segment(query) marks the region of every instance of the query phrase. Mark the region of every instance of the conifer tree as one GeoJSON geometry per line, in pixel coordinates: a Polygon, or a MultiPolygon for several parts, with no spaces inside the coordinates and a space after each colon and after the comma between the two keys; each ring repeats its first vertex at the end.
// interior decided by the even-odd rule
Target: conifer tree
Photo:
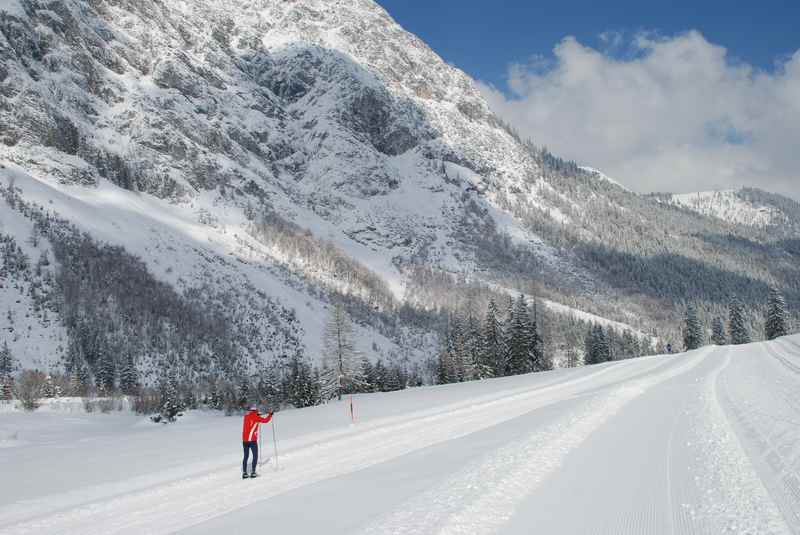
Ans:
{"type": "Polygon", "coordinates": [[[258,402],[264,405],[271,410],[279,410],[283,397],[281,375],[276,362],[266,367],[260,375],[256,386],[258,402]]]}
{"type": "MultiPolygon", "coordinates": [[[[447,384],[451,382],[451,374],[452,342],[452,337],[450,331],[450,325],[448,321],[445,331],[442,336],[440,343],[440,347],[437,359],[436,384],[447,384]]],[[[380,391],[376,380],[375,384],[376,391],[380,391]]],[[[383,365],[380,361],[376,365],[378,364],[383,365]]]]}
{"type": "Polygon", "coordinates": [[[70,396],[85,396],[89,393],[89,389],[91,384],[91,379],[89,367],[84,359],[82,350],[78,344],[74,343],[70,345],[65,366],[69,379],[70,396]]]}
{"type": "Polygon", "coordinates": [[[712,327],[712,343],[716,345],[727,345],[727,336],[723,319],[719,317],[716,317],[713,322],[712,327]]]}
{"type": "Polygon", "coordinates": [[[13,396],[13,375],[16,368],[16,364],[7,343],[4,340],[2,349],[0,349],[0,400],[11,400],[13,396]]]}
{"type": "Polygon", "coordinates": [[[208,402],[209,407],[216,410],[221,410],[223,405],[221,397],[219,392],[218,381],[213,379],[211,382],[209,397],[208,402]]]}
{"type": "Polygon", "coordinates": [[[448,346],[448,359],[449,365],[448,374],[450,383],[459,382],[463,382],[472,369],[467,369],[469,362],[467,354],[464,331],[461,320],[457,312],[451,316],[449,329],[450,337],[450,342],[448,346]]]}
{"type": "Polygon", "coordinates": [[[765,325],[765,335],[767,340],[773,340],[788,334],[788,316],[786,304],[783,296],[777,288],[771,286],[769,294],[765,325]]]}
{"type": "MultiPolygon", "coordinates": [[[[374,381],[375,379],[374,387],[376,392],[380,392],[385,391],[387,381],[388,377],[388,371],[384,365],[382,360],[379,359],[374,367],[374,381]]],[[[445,378],[445,383],[448,382],[445,378]]]]}
{"type": "Polygon", "coordinates": [[[291,360],[289,366],[289,372],[287,378],[287,385],[285,388],[288,402],[297,408],[313,406],[319,403],[320,399],[319,384],[320,381],[318,372],[311,370],[313,369],[296,354],[291,360]]]}
{"type": "Polygon", "coordinates": [[[162,378],[159,387],[159,394],[160,398],[159,409],[159,414],[153,418],[154,421],[165,423],[174,422],[182,413],[183,408],[175,369],[171,368],[162,378]]]}
{"type": "Polygon", "coordinates": [[[739,299],[734,299],[730,305],[729,332],[730,330],[731,343],[737,345],[746,344],[751,342],[751,338],[746,323],[744,313],[744,307],[739,299]]]}
{"type": "Polygon", "coordinates": [[[533,340],[531,334],[531,324],[527,304],[523,295],[520,295],[514,305],[512,322],[507,331],[509,353],[509,370],[512,375],[522,374],[531,371],[531,352],[533,345],[533,340]]]}
{"type": "Polygon", "coordinates": [[[47,398],[52,398],[59,397],[58,393],[58,389],[53,378],[51,374],[47,374],[44,379],[44,383],[41,391],[42,397],[47,398]]]}
{"type": "Polygon", "coordinates": [[[383,391],[389,392],[401,390],[403,388],[401,380],[401,376],[399,368],[394,367],[389,369],[387,375],[386,380],[383,391]]]}
{"type": "Polygon", "coordinates": [[[587,332],[584,338],[584,364],[589,365],[597,363],[596,350],[596,331],[593,325],[587,332]]]}
{"type": "Polygon", "coordinates": [[[139,377],[134,358],[132,353],[128,353],[124,361],[120,370],[120,389],[123,394],[128,395],[136,395],[139,390],[139,377]]]}
{"type": "Polygon", "coordinates": [[[375,385],[376,381],[375,374],[375,369],[373,365],[368,358],[362,358],[362,375],[364,379],[364,383],[363,387],[360,391],[367,392],[376,392],[375,385]]]}
{"type": "Polygon", "coordinates": [[[606,332],[601,325],[596,324],[591,327],[585,341],[585,349],[586,353],[585,364],[596,364],[606,362],[612,360],[610,344],[606,332]]]}
{"type": "Polygon", "coordinates": [[[480,323],[470,307],[465,325],[465,332],[464,330],[466,355],[465,364],[465,380],[469,380],[476,379],[480,380],[492,377],[493,373],[491,366],[487,365],[484,360],[484,342],[480,323]]]}
{"type": "Polygon", "coordinates": [[[504,346],[504,338],[503,327],[499,320],[497,307],[494,301],[490,300],[488,306],[483,331],[483,354],[482,363],[487,366],[491,367],[492,375],[498,377],[506,374],[506,352],[504,346]]]}
{"type": "Polygon", "coordinates": [[[613,357],[610,340],[611,329],[606,330],[601,325],[597,325],[597,354],[598,362],[608,362],[613,360],[613,357]]]}
{"type": "Polygon", "coordinates": [[[538,372],[552,369],[552,362],[546,358],[544,350],[544,341],[539,333],[538,320],[538,309],[536,301],[534,299],[533,308],[533,313],[531,317],[530,328],[530,343],[531,343],[529,359],[530,359],[529,367],[531,371],[538,372]]]}
{"type": "Polygon", "coordinates": [[[98,394],[102,396],[110,395],[114,392],[117,369],[112,354],[107,351],[103,351],[95,365],[95,379],[98,390],[98,394]]]}
{"type": "Polygon", "coordinates": [[[704,339],[703,326],[699,319],[696,307],[694,304],[690,304],[687,308],[685,320],[684,333],[684,346],[687,351],[700,348],[704,343],[704,339]]]}

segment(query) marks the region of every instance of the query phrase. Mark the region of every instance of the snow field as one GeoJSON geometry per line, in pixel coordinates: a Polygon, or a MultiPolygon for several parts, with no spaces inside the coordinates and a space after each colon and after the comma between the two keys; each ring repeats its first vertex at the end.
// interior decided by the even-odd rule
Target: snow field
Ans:
{"type": "MultiPolygon", "coordinates": [[[[0,448],[0,469],[16,478],[20,492],[0,492],[0,533],[215,533],[265,525],[278,532],[306,533],[409,534],[553,533],[642,534],[800,534],[795,495],[800,467],[800,404],[800,376],[790,365],[800,364],[800,337],[770,343],[703,349],[684,355],[648,358],[511,378],[356,397],[358,423],[350,426],[341,403],[277,415],[281,450],[280,469],[265,464],[260,479],[244,482],[239,479],[238,419],[191,414],[174,426],[122,425],[127,416],[108,416],[111,427],[103,436],[77,434],[68,440],[30,441],[29,448],[0,448]],[[57,451],[61,460],[76,459],[87,441],[98,446],[118,444],[120,456],[131,464],[113,483],[91,475],[99,469],[84,465],[85,476],[46,460],[57,451]],[[69,473],[70,484],[51,489],[21,476],[42,457],[52,475],[69,473]]],[[[2,419],[15,417],[20,438],[26,440],[35,415],[0,415],[0,433],[9,428],[2,419]]],[[[264,427],[264,455],[271,454],[271,429],[264,427]]],[[[115,458],[99,446],[96,459],[104,463],[115,458]]]]}

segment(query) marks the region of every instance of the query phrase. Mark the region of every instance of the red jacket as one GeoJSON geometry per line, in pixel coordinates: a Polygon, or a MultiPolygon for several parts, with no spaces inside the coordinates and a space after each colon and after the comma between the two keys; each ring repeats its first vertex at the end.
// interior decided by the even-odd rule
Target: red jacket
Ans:
{"type": "Polygon", "coordinates": [[[261,423],[268,423],[272,417],[272,413],[268,414],[266,418],[262,418],[257,411],[250,411],[244,416],[242,436],[242,442],[257,442],[259,429],[261,423]]]}

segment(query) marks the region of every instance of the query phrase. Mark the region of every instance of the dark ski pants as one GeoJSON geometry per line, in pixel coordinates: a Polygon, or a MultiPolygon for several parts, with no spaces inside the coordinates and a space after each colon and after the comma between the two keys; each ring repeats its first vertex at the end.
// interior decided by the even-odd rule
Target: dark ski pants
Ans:
{"type": "Polygon", "coordinates": [[[243,442],[243,451],[244,455],[243,457],[242,472],[245,473],[247,472],[247,465],[250,452],[252,451],[252,468],[251,472],[255,472],[257,464],[258,458],[258,444],[255,440],[250,442],[243,442]]]}

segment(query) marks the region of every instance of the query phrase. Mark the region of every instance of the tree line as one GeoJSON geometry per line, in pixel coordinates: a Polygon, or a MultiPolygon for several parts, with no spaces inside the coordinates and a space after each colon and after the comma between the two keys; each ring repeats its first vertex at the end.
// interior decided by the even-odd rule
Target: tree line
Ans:
{"type": "MultiPolygon", "coordinates": [[[[739,298],[735,298],[729,303],[727,325],[725,319],[719,316],[712,318],[710,342],[715,345],[739,345],[749,343],[754,339],[745,317],[746,307],[739,298]]],[[[763,335],[765,340],[772,340],[790,334],[790,317],[784,296],[776,287],[770,287],[767,303],[763,318],[763,335]]],[[[683,342],[685,350],[695,350],[706,344],[708,330],[705,324],[701,319],[696,304],[689,304],[686,309],[683,332],[683,342]]]]}

